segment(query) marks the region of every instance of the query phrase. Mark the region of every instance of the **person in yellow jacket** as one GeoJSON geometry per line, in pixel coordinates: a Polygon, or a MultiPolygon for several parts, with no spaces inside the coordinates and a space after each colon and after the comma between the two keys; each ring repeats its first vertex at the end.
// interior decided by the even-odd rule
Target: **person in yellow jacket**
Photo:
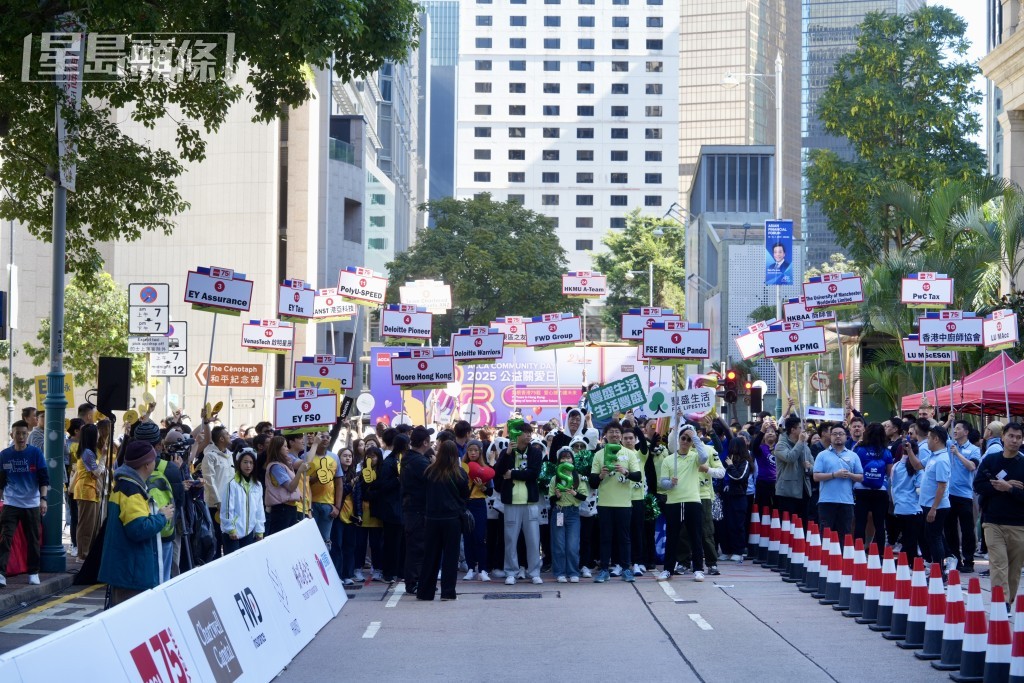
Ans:
{"type": "Polygon", "coordinates": [[[694,427],[687,423],[676,433],[670,434],[669,449],[673,453],[662,461],[660,474],[662,487],[666,490],[666,503],[662,507],[666,522],[666,543],[664,568],[657,580],[668,580],[676,573],[677,549],[681,523],[685,524],[691,546],[694,580],[699,582],[704,580],[703,565],[703,507],[700,501],[699,467],[708,461],[707,449],[700,440],[694,427]]]}
{"type": "Polygon", "coordinates": [[[354,581],[358,583],[367,580],[362,569],[368,550],[371,562],[371,580],[382,581],[383,521],[371,514],[371,504],[367,494],[371,489],[370,485],[376,482],[382,454],[375,441],[367,439],[360,471],[363,495],[362,504],[362,525],[357,528],[356,537],[354,581]]]}
{"type": "Polygon", "coordinates": [[[87,424],[82,427],[79,433],[78,454],[72,488],[72,495],[78,507],[77,543],[79,561],[85,562],[99,528],[101,491],[100,481],[104,473],[103,461],[100,455],[97,425],[87,424]]]}

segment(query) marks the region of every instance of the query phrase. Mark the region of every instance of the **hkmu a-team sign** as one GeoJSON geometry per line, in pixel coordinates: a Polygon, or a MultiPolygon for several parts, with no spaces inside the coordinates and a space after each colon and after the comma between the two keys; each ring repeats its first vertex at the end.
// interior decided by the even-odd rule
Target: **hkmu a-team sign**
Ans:
{"type": "Polygon", "coordinates": [[[765,357],[769,359],[789,361],[799,361],[808,359],[827,353],[825,329],[815,324],[799,322],[801,323],[779,323],[771,326],[763,335],[765,357]]]}
{"type": "Polygon", "coordinates": [[[807,309],[812,310],[821,308],[842,309],[855,307],[864,301],[862,279],[851,273],[827,273],[817,277],[813,277],[807,282],[803,283],[804,304],[807,309]]]}
{"type": "Polygon", "coordinates": [[[684,321],[675,321],[671,320],[654,324],[649,328],[643,330],[642,355],[651,365],[664,365],[685,364],[692,361],[710,358],[710,330],[695,324],[684,321]]]}
{"type": "Polygon", "coordinates": [[[294,326],[289,323],[280,322],[276,320],[251,320],[242,326],[242,346],[256,352],[283,354],[293,349],[294,340],[294,326]]]}
{"type": "Polygon", "coordinates": [[[432,333],[432,321],[433,315],[424,309],[414,305],[400,304],[390,304],[385,306],[381,313],[380,332],[382,337],[402,341],[430,341],[432,333]]]}
{"type": "Polygon", "coordinates": [[[470,328],[463,328],[451,336],[451,352],[457,364],[464,365],[471,365],[490,364],[502,358],[504,350],[505,335],[497,330],[485,327],[472,327],[470,328]]]}
{"type": "Polygon", "coordinates": [[[392,384],[403,389],[421,389],[425,390],[446,388],[447,384],[455,381],[455,356],[430,348],[423,348],[397,352],[392,354],[391,361],[392,384]]]}
{"type": "Polygon", "coordinates": [[[982,346],[984,341],[984,320],[973,312],[968,312],[951,310],[947,311],[928,312],[925,317],[919,318],[919,342],[926,347],[939,347],[949,350],[966,350],[982,346]]]}
{"type": "Polygon", "coordinates": [[[279,307],[278,312],[280,320],[295,323],[307,323],[314,318],[315,298],[316,294],[312,286],[302,280],[294,279],[286,279],[279,287],[279,307]]]}
{"type": "Polygon", "coordinates": [[[373,270],[361,267],[349,267],[339,272],[339,282],[337,288],[338,295],[343,299],[360,305],[374,307],[384,303],[388,280],[384,277],[375,274],[373,270]]]}
{"type": "Polygon", "coordinates": [[[571,298],[599,298],[607,294],[607,277],[599,273],[587,271],[570,272],[562,276],[562,295],[571,298]]]}
{"type": "Polygon", "coordinates": [[[244,311],[250,311],[253,286],[253,281],[246,280],[244,274],[223,267],[199,267],[194,271],[189,271],[186,282],[184,302],[191,304],[193,309],[229,315],[238,316],[244,311]]]}
{"type": "Polygon", "coordinates": [[[571,346],[578,342],[582,341],[582,330],[581,319],[568,313],[552,313],[534,317],[526,324],[526,344],[537,349],[554,350],[571,346]]]}

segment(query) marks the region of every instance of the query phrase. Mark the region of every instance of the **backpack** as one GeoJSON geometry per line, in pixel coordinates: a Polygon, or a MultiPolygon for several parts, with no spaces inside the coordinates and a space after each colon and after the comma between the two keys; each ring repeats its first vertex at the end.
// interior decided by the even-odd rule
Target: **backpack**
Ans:
{"type": "Polygon", "coordinates": [[[886,451],[865,451],[862,461],[864,473],[863,486],[868,489],[880,489],[886,484],[886,470],[887,464],[885,456],[886,451]]]}
{"type": "MultiPolygon", "coordinates": [[[[147,480],[147,485],[149,496],[156,503],[158,510],[173,502],[173,493],[171,485],[165,474],[167,461],[158,458],[156,466],[153,472],[147,480]]],[[[173,538],[175,531],[175,523],[173,518],[167,521],[161,531],[161,539],[173,538]]]]}

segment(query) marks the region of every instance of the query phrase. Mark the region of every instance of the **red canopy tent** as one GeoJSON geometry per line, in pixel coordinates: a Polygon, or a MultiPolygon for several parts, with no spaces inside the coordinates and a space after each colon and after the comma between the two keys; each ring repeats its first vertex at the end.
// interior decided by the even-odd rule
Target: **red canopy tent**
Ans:
{"type": "MultiPolygon", "coordinates": [[[[1024,377],[1024,363],[1016,363],[1003,351],[983,366],[960,381],[926,392],[928,404],[941,409],[950,406],[952,393],[952,403],[956,410],[961,411],[969,407],[976,408],[964,412],[979,412],[977,408],[985,401],[986,412],[992,412],[998,407],[998,413],[1004,413],[1002,372],[1006,371],[1009,385],[1013,383],[1011,377],[1024,377]],[[994,398],[983,396],[983,391],[987,389],[994,390],[997,386],[999,391],[999,405],[996,407],[994,398]],[[989,410],[989,401],[993,404],[989,410]]],[[[912,412],[917,410],[922,402],[922,393],[915,393],[902,398],[901,407],[902,412],[912,412]]],[[[1019,389],[1020,403],[1024,405],[1024,390],[1019,389]]],[[[1011,409],[1013,405],[1013,389],[1011,385],[1011,409]]]]}

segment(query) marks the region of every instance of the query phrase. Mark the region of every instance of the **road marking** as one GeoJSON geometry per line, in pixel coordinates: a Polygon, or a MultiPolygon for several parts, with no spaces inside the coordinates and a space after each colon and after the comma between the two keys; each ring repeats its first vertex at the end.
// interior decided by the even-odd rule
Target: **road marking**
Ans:
{"type": "Polygon", "coordinates": [[[689,601],[679,597],[668,581],[659,581],[658,584],[670,599],[677,603],[686,602],[695,602],[693,601],[689,601]]]}
{"type": "Polygon", "coordinates": [[[404,584],[399,583],[395,588],[393,595],[389,598],[385,606],[387,608],[392,608],[396,606],[405,592],[404,584]]]}
{"type": "Polygon", "coordinates": [[[368,639],[372,639],[380,629],[381,625],[381,621],[374,621],[369,624],[361,638],[368,639]]]}
{"type": "Polygon", "coordinates": [[[698,613],[696,614],[688,614],[689,618],[701,629],[707,631],[713,630],[713,627],[698,613]]]}
{"type": "Polygon", "coordinates": [[[3,628],[38,613],[67,602],[86,595],[100,588],[105,588],[106,584],[96,584],[85,588],[79,591],[60,597],[8,618],[0,622],[0,628],[3,628]]]}

